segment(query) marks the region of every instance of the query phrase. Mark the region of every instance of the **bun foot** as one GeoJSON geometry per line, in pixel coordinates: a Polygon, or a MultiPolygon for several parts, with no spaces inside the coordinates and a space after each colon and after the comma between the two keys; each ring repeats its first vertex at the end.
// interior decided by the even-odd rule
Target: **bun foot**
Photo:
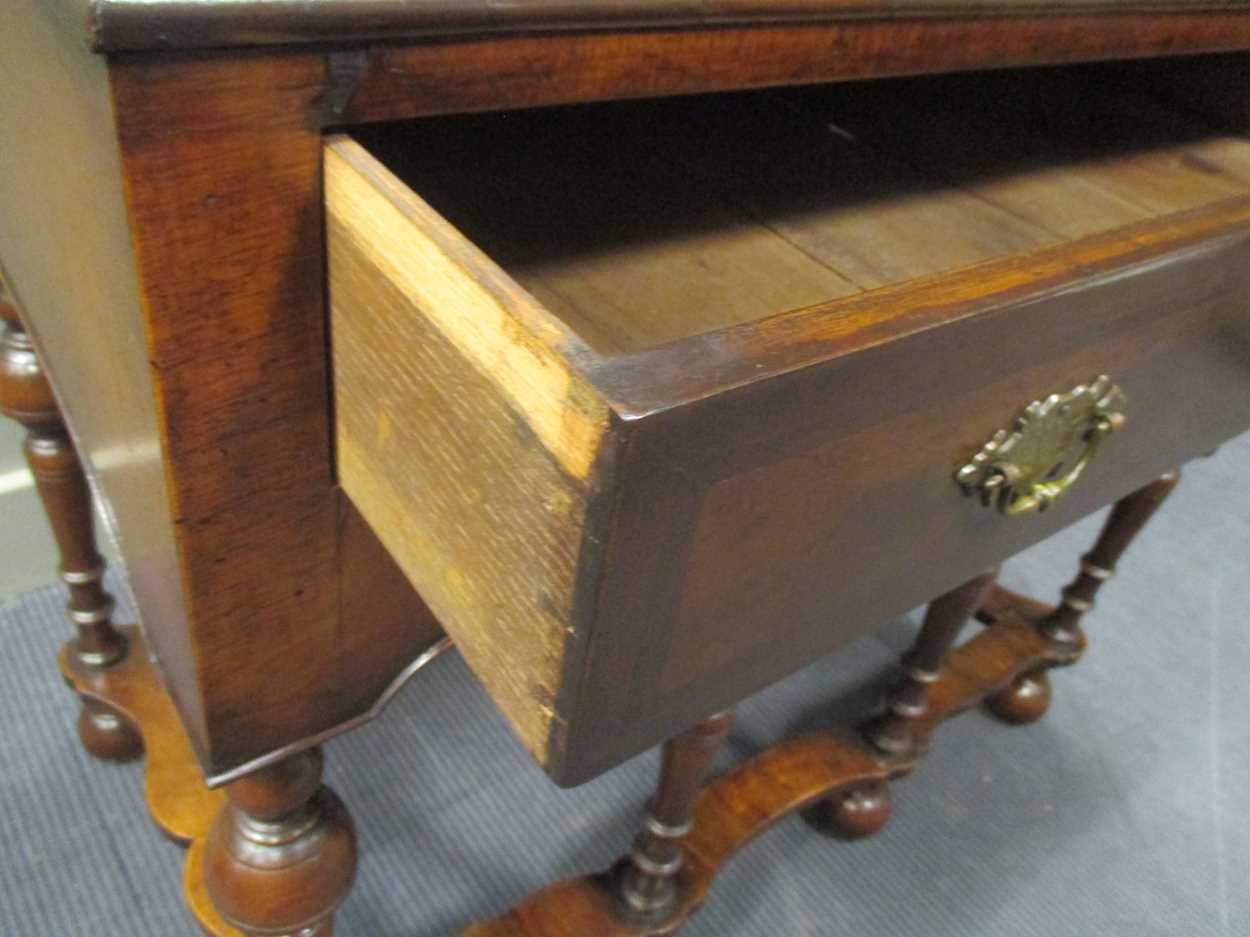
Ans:
{"type": "Polygon", "coordinates": [[[986,706],[991,713],[1005,722],[1018,725],[1031,723],[1040,719],[1048,710],[1052,696],[1050,680],[1045,670],[1019,675],[1005,688],[987,697],[986,706]]]}
{"type": "Polygon", "coordinates": [[[322,760],[319,750],[310,750],[229,784],[226,789],[228,802],[210,830],[204,844],[202,874],[206,893],[223,921],[249,937],[330,937],[333,929],[333,913],[350,890],[356,867],[356,839],[352,821],[340,799],[321,784],[322,760]]]}
{"type": "Polygon", "coordinates": [[[78,734],[84,748],[92,756],[103,761],[124,762],[138,758],[143,752],[142,738],[136,726],[127,718],[112,708],[93,700],[83,699],[77,725],[78,734]]]}
{"type": "Polygon", "coordinates": [[[832,832],[846,839],[854,840],[868,838],[881,832],[889,821],[892,811],[892,799],[888,784],[883,781],[870,781],[849,786],[833,793],[823,803],[823,817],[832,832]]]}

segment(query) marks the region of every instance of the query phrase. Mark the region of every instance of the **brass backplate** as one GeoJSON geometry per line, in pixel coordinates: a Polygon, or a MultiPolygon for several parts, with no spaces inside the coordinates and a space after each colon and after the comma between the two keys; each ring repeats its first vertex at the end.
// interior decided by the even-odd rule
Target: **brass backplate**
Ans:
{"type": "Polygon", "coordinates": [[[1046,510],[1075,483],[1098,450],[1101,441],[1124,425],[1124,395],[1108,376],[1102,374],[1088,384],[1029,403],[1010,429],[1000,429],[956,474],[956,480],[967,495],[979,495],[983,503],[1011,516],[1046,510]]]}

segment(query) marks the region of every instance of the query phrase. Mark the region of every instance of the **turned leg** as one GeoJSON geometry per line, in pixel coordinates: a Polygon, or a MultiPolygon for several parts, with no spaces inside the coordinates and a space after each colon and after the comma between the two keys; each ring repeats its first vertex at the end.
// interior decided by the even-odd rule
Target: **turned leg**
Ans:
{"type": "Polygon", "coordinates": [[[936,599],[929,605],[917,639],[903,659],[901,678],[888,696],[884,714],[867,725],[864,731],[865,738],[882,753],[895,756],[911,756],[926,742],[925,720],[929,713],[929,687],[938,680],[944,663],[963,626],[980,606],[997,575],[997,570],[992,570],[973,579],[936,599]]]}
{"type": "MultiPolygon", "coordinates": [[[[0,410],[26,427],[25,455],[52,528],[61,558],[61,576],[69,590],[68,612],[78,631],[70,649],[74,658],[85,668],[106,669],[126,656],[126,641],[111,623],[113,599],[102,587],[104,564],[95,543],[91,497],[81,465],[45,375],[12,304],[0,282],[0,318],[4,327],[0,337],[0,410]]],[[[99,702],[84,699],[77,729],[85,747],[93,756],[120,761],[138,755],[143,747],[137,730],[123,716],[99,702]]]]}
{"type": "MultiPolygon", "coordinates": [[[[1085,642],[1080,625],[1082,617],[1092,609],[1098,591],[1113,574],[1120,557],[1179,481],[1179,473],[1170,473],[1118,501],[1114,506],[1093,548],[1081,558],[1079,574],[1063,591],[1059,607],[1038,622],[1038,630],[1055,645],[1079,653],[1085,642]]],[[[993,713],[1008,722],[1025,723],[1036,721],[1047,711],[1051,697],[1049,678],[1044,668],[1020,675],[1005,688],[987,699],[987,705],[993,713]]]]}
{"type": "Polygon", "coordinates": [[[213,824],[204,845],[203,870],[205,889],[223,920],[250,937],[332,937],[334,912],[348,894],[356,871],[356,841],[353,821],[339,798],[321,783],[323,759],[320,749],[311,749],[259,770],[226,786],[227,802],[213,824]]]}
{"type": "Polygon", "coordinates": [[[733,723],[733,711],[727,710],[711,717],[688,731],[668,741],[663,748],[661,768],[656,792],[648,806],[640,832],[620,872],[617,894],[626,917],[654,923],[662,922],[679,908],[681,901],[678,883],[683,860],[681,840],[691,829],[693,803],[733,723]]]}
{"type": "MultiPolygon", "coordinates": [[[[929,687],[939,679],[943,665],[963,626],[981,604],[995,580],[997,571],[992,570],[935,599],[929,606],[917,639],[903,660],[901,677],[887,697],[885,711],[864,727],[863,736],[874,748],[887,757],[912,759],[924,749],[929,729],[929,687]]],[[[827,800],[829,818],[838,832],[849,838],[860,838],[877,834],[886,824],[892,811],[888,785],[883,780],[849,786],[827,800]]]]}

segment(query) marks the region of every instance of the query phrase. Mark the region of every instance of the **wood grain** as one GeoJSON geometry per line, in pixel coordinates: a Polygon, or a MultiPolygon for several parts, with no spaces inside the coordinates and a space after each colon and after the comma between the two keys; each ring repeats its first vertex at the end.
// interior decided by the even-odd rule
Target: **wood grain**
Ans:
{"type": "Polygon", "coordinates": [[[371,48],[340,117],[351,124],[424,115],[519,108],[573,102],[657,96],[919,74],[1245,50],[1250,47],[1250,18],[1242,11],[1097,15],[1072,11],[1054,15],[997,17],[937,16],[915,19],[897,17],[802,25],[763,24],[747,28],[619,30],[604,32],[488,37],[469,35],[449,41],[371,48]]]}
{"type": "MultiPolygon", "coordinates": [[[[332,648],[337,627],[334,560],[337,507],[332,496],[322,324],[308,312],[320,306],[316,195],[319,164],[317,141],[296,116],[319,86],[320,72],[314,60],[293,58],[279,64],[208,62],[166,67],[146,61],[111,73],[135,251],[144,290],[144,309],[183,585],[192,615],[189,630],[207,725],[202,741],[206,768],[212,774],[288,741],[328,716],[321,695],[338,677],[332,648]],[[272,88],[269,95],[239,94],[242,89],[272,88]]],[[[180,699],[186,689],[175,679],[173,689],[180,699]]]]}
{"type": "Polygon", "coordinates": [[[1122,94],[1078,96],[1081,80],[1034,73],[834,86],[815,94],[749,94],[436,120],[357,131],[364,145],[601,355],[632,352],[870,290],[1086,236],[1250,193],[1250,144],[1122,94]],[[1135,114],[1127,129],[1116,114],[1135,114]]]}
{"type": "Polygon", "coordinates": [[[171,674],[174,696],[204,709],[203,726],[192,733],[209,776],[218,777],[256,758],[338,726],[369,709],[368,688],[382,689],[437,636],[437,626],[392,563],[382,559],[367,577],[342,575],[385,554],[345,502],[334,477],[322,284],[321,138],[308,116],[320,111],[325,79],[322,60],[308,54],[272,58],[223,56],[178,60],[144,59],[116,64],[111,76],[150,359],[182,586],[191,617],[189,622],[152,622],[155,636],[188,642],[192,677],[171,674]]]}
{"type": "MultiPolygon", "coordinates": [[[[365,706],[363,687],[380,686],[418,652],[431,618],[392,639],[397,607],[421,608],[392,566],[374,579],[341,575],[344,562],[366,565],[381,549],[336,487],[324,325],[319,133],[322,126],[438,113],[1017,64],[1250,47],[1250,24],[1241,12],[1065,13],[979,19],[964,16],[714,29],[666,28],[405,42],[357,51],[358,81],[328,52],[305,48],[92,58],[77,46],[75,5],[25,3],[5,8],[5,42],[15,36],[3,113],[5,140],[30,168],[28,192],[5,191],[0,247],[41,345],[75,348],[52,334],[91,336],[77,351],[47,349],[72,425],[116,512],[140,605],[203,762],[215,777],[264,754],[343,723],[365,706]],[[51,153],[90,152],[94,171],[70,173],[51,153]],[[60,102],[71,102],[45,135],[23,133],[39,116],[59,114],[60,102]],[[101,223],[85,234],[75,230],[84,205],[101,223]],[[57,189],[72,196],[54,206],[44,193],[57,189]],[[112,107],[102,84],[111,69],[112,107]]],[[[717,393],[735,368],[752,368],[744,383],[800,366],[812,352],[798,347],[836,333],[854,317],[823,317],[828,329],[798,329],[813,317],[796,314],[760,328],[751,354],[729,363],[725,353],[744,334],[731,327],[697,346],[618,363],[596,375],[607,401],[628,418],[650,401],[688,401],[697,387],[717,393]],[[697,375],[681,356],[698,353],[697,375]],[[632,381],[644,365],[652,380],[632,381]]],[[[646,505],[655,523],[682,523],[663,514],[699,488],[678,476],[669,494],[646,505]]],[[[887,334],[897,317],[876,307],[882,321],[861,333],[866,341],[887,334]]],[[[575,430],[549,417],[542,445],[575,430]]],[[[580,582],[586,609],[596,602],[593,577],[580,582]]],[[[551,444],[564,455],[594,448],[551,444]]]]}
{"type": "MultiPolygon", "coordinates": [[[[795,369],[773,357],[765,330],[661,349],[627,379],[642,378],[651,390],[620,471],[622,493],[609,546],[594,647],[584,678],[583,734],[570,732],[567,758],[591,775],[630,749],[650,745],[663,727],[697,719],[970,577],[1245,428],[1250,412],[1246,320],[1247,201],[1148,230],[1131,229],[1118,235],[1120,258],[1087,263],[1111,245],[1083,241],[1034,262],[995,263],[968,272],[969,291],[941,299],[961,276],[911,286],[914,331],[884,339],[885,321],[911,301],[887,290],[863,298],[884,321],[861,320],[862,331],[838,337],[841,317],[808,313],[808,341],[794,333],[795,369]],[[1064,500],[1045,514],[1012,523],[964,497],[951,479],[957,466],[1031,401],[1068,389],[1106,371],[1132,400],[1127,427],[1064,500]],[[668,368],[664,359],[685,376],[666,387],[689,395],[683,405],[649,396],[668,368]],[[721,340],[741,365],[742,383],[721,382],[715,365],[721,340]],[[1232,224],[1221,237],[1188,239],[1209,222],[1232,224]],[[1046,267],[1062,253],[1063,282],[1048,288],[1046,267]],[[693,361],[711,369],[696,376],[693,361]]],[[[855,298],[841,303],[853,315],[855,298]]]]}
{"type": "MultiPolygon", "coordinates": [[[[901,167],[904,151],[886,150],[885,185],[840,187],[783,231],[788,240],[812,232],[849,248],[824,264],[846,262],[856,227],[893,208],[898,217],[873,229],[903,282],[797,310],[766,310],[752,323],[731,312],[718,330],[624,353],[579,342],[555,318],[572,305],[577,324],[606,313],[633,348],[648,343],[648,329],[674,335],[690,310],[702,328],[718,294],[696,275],[669,285],[665,310],[626,261],[617,269],[601,258],[664,254],[670,271],[684,252],[718,271],[733,265],[713,260],[718,224],[728,228],[726,256],[734,257],[748,182],[765,190],[752,211],[769,232],[828,173],[789,172],[784,153],[814,149],[740,103],[704,104],[508,117],[509,131],[492,138],[488,117],[412,128],[394,147],[457,221],[453,227],[355,144],[335,143],[328,161],[340,471],[350,493],[451,631],[484,681],[552,776],[565,785],[588,778],[960,582],[1247,426],[1246,300],[1250,202],[1239,176],[1200,159],[1161,158],[1153,170],[1178,183],[1172,192],[1139,169],[1141,148],[1102,154],[1100,166],[1139,198],[1146,219],[1089,237],[1065,241],[1043,222],[1075,194],[1065,173],[1087,154],[1056,154],[1057,167],[1028,158],[1018,173],[1037,177],[1037,222],[1019,222],[1004,208],[961,216],[960,188],[901,167]],[[1129,423],[1061,505],[1042,516],[1012,523],[964,498],[952,477],[956,467],[1030,402],[1110,372],[1132,401],[1129,423]],[[606,414],[620,440],[602,442],[611,459],[588,492],[536,474],[534,466],[596,464],[598,457],[561,455],[564,435],[514,428],[557,398],[517,379],[526,372],[496,365],[498,337],[464,339],[484,324],[548,349],[558,388],[568,374],[587,375],[583,403],[606,414]],[[582,233],[601,213],[598,192],[641,191],[654,173],[679,217],[689,199],[725,199],[700,215],[697,239],[607,223],[603,242],[582,233]],[[1002,231],[1025,232],[1016,254],[936,272],[922,249],[929,213],[945,211],[958,221],[941,230],[992,257],[1002,231]],[[446,140],[448,173],[471,147],[515,156],[532,136],[535,156],[515,159],[516,172],[479,187],[430,168],[422,157],[446,140]],[[628,163],[643,181],[618,184],[608,150],[641,151],[681,124],[713,127],[705,143],[628,163]],[[725,176],[716,174],[734,135],[763,151],[725,176]],[[522,286],[534,268],[560,302],[545,310],[522,286]],[[558,231],[552,223],[588,189],[591,209],[558,231]],[[549,537],[539,543],[494,529],[499,520],[549,537]],[[507,273],[472,244],[476,239],[513,260],[507,273]],[[841,199],[850,200],[854,221],[830,235],[841,199]],[[491,202],[535,179],[538,195],[491,202]],[[524,311],[505,319],[481,297],[524,311]],[[869,189],[872,214],[854,202],[855,189],[869,189]],[[659,113],[657,137],[646,136],[647,116],[659,113]],[[596,145],[558,130],[572,124],[596,145]],[[550,286],[594,284],[579,294],[550,286]],[[631,288],[643,309],[631,320],[631,288]],[[753,173],[776,157],[779,171],[753,173]],[[503,651],[520,634],[523,650],[503,651]]],[[[1247,146],[1228,140],[1229,167],[1246,163],[1247,146]]],[[[753,268],[732,275],[770,282],[778,272],[753,268]]],[[[1153,147],[1168,151],[1175,127],[1164,124],[1153,147]]],[[[810,258],[822,249],[811,239],[794,250],[810,258]]]]}
{"type": "Polygon", "coordinates": [[[58,659],[63,678],[80,695],[106,704],[125,714],[139,729],[143,738],[145,757],[145,798],[151,818],[167,837],[184,845],[204,835],[224,800],[224,795],[206,788],[195,756],[177,713],[157,671],[149,660],[148,651],[137,628],[119,628],[129,641],[130,653],[122,662],[106,670],[84,666],[75,659],[70,645],[66,645],[58,659]]]}
{"type": "Polygon", "coordinates": [[[510,283],[498,268],[358,145],[345,138],[331,138],[325,152],[327,222],[341,239],[329,250],[352,249],[366,254],[378,273],[419,307],[462,357],[497,384],[508,405],[526,420],[544,447],[575,480],[585,481],[593,463],[605,416],[582,377],[562,362],[564,358],[584,353],[573,334],[510,283]]]}
{"type": "Polygon", "coordinates": [[[1062,291],[1073,275],[1090,276],[1116,266],[1130,266],[1142,259],[1171,249],[1190,250],[1209,240],[1214,244],[1224,235],[1236,238],[1248,217],[1246,199],[1231,199],[1195,211],[1037,250],[1023,257],[999,258],[952,272],[873,291],[813,307],[781,313],[749,326],[738,326],[639,353],[608,358],[594,365],[592,378],[623,413],[635,418],[796,372],[815,360],[824,361],[869,350],[905,335],[920,335],[940,322],[973,317],[1013,303],[1062,291]],[[701,363],[698,375],[693,375],[686,363],[694,356],[701,363]]]}
{"type": "MultiPolygon", "coordinates": [[[[684,861],[678,885],[679,908],[659,925],[626,920],[612,891],[615,872],[563,881],[538,891],[497,918],[465,928],[460,937],[578,937],[587,933],[612,937],[649,937],[676,932],[703,903],[715,877],[730,859],[783,818],[839,790],[906,775],[917,765],[919,753],[888,760],[875,752],[851,730],[839,729],[780,742],[706,785],[695,801],[693,827],[682,843],[684,861]]],[[[931,686],[931,707],[923,720],[926,734],[1010,683],[1018,674],[1075,660],[1076,654],[1056,651],[1038,632],[1035,622],[1010,605],[1010,600],[999,597],[994,601],[1001,617],[992,626],[952,653],[938,681],[931,686]]]]}
{"type": "MultiPolygon", "coordinates": [[[[643,347],[858,291],[855,285],[725,200],[708,194],[706,180],[675,158],[671,141],[681,125],[701,118],[701,109],[660,104],[560,109],[421,122],[353,131],[365,147],[600,354],[643,347]]],[[[752,125],[738,142],[744,152],[765,141],[752,125]]]]}
{"type": "Polygon", "coordinates": [[[408,574],[536,757],[547,760],[562,672],[569,664],[570,633],[577,630],[578,577],[584,553],[584,533],[597,479],[592,477],[608,432],[606,409],[565,357],[581,352],[579,344],[353,142],[336,139],[326,152],[327,227],[336,396],[338,468],[342,485],[408,574]]]}

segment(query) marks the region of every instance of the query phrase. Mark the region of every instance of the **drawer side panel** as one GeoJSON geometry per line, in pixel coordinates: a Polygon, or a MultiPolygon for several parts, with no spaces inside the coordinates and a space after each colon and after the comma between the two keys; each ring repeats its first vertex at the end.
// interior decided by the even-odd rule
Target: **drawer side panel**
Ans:
{"type": "Polygon", "coordinates": [[[367,155],[355,148],[344,160],[332,148],[327,151],[326,188],[338,470],[342,486],[462,651],[467,661],[537,759],[548,762],[551,735],[560,736],[557,702],[577,619],[578,577],[600,441],[608,426],[607,410],[543,338],[541,322],[516,309],[501,274],[414,199],[386,188],[387,178],[371,175],[367,155]]]}

